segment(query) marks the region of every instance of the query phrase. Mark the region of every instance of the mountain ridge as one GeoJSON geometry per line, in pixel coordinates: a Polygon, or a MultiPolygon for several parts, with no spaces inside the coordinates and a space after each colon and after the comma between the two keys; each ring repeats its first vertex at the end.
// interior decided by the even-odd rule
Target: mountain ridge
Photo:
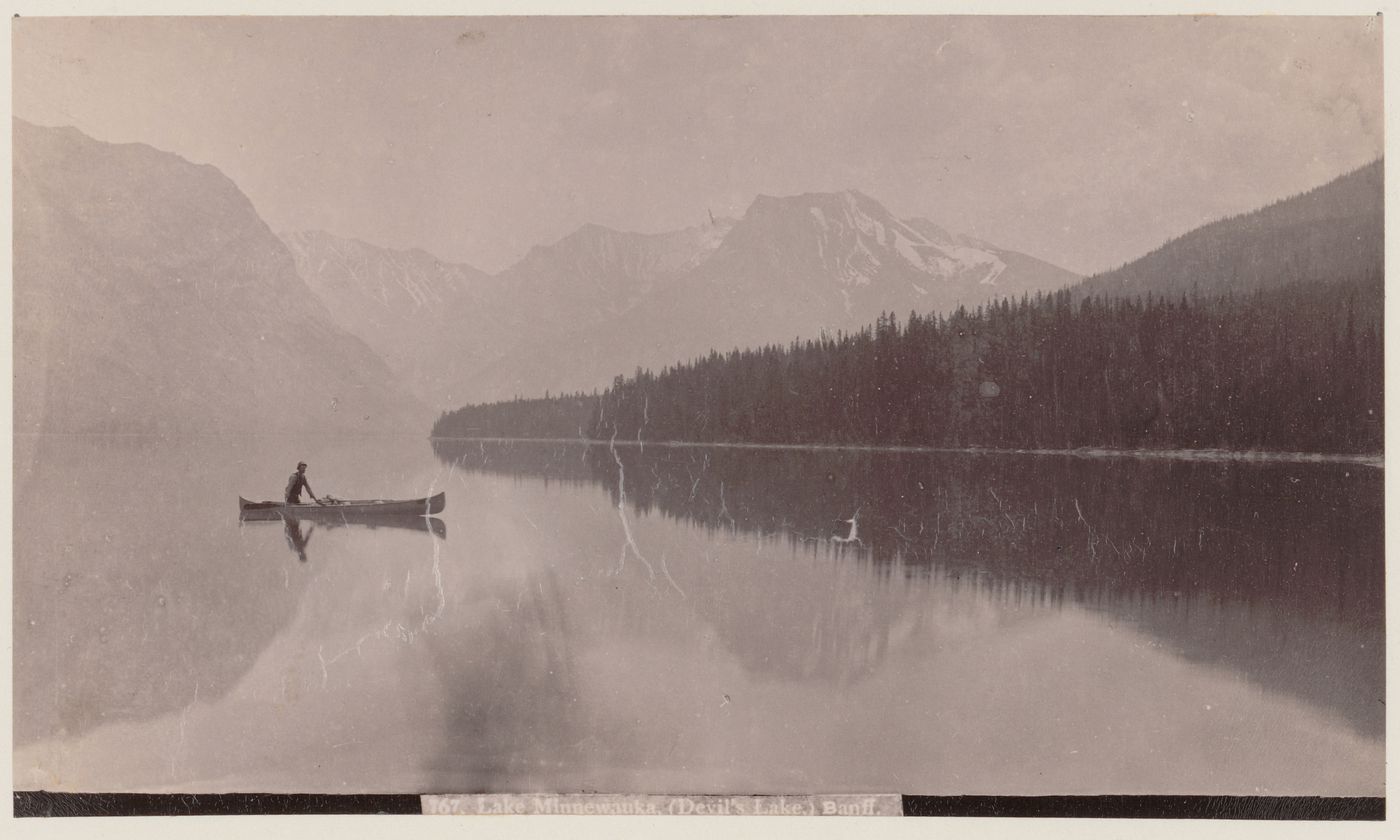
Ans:
{"type": "Polygon", "coordinates": [[[107,144],[74,129],[51,129],[14,119],[15,425],[16,432],[135,432],[150,433],[280,431],[313,428],[343,432],[403,431],[426,409],[399,392],[388,369],[363,341],[337,328],[321,300],[302,282],[290,255],[236,184],[216,167],[190,161],[143,144],[107,144]]]}
{"type": "Polygon", "coordinates": [[[1279,199],[1255,209],[1210,221],[1168,240],[1159,247],[1115,269],[1086,278],[1072,289],[1078,298],[1096,295],[1119,296],[1174,295],[1219,291],[1244,291],[1281,285],[1295,279],[1322,276],[1355,276],[1384,263],[1384,161],[1383,157],[1301,193],[1279,199]]]}
{"type": "MultiPolygon", "coordinates": [[[[587,222],[551,243],[535,245],[513,265],[479,280],[480,297],[448,302],[441,326],[420,337],[431,349],[416,360],[400,360],[395,368],[417,384],[422,397],[447,407],[469,401],[605,387],[617,372],[681,362],[694,355],[754,343],[785,342],[797,336],[857,328],[883,311],[946,310],[1011,295],[1063,287],[1080,277],[1036,258],[949,232],[926,219],[900,220],[865,192],[851,190],[783,196],[757,195],[740,219],[724,218],[674,231],[635,233],[587,222]],[[427,369],[425,358],[453,362],[427,369]]],[[[352,333],[366,330],[365,324],[341,321],[352,333]]]]}

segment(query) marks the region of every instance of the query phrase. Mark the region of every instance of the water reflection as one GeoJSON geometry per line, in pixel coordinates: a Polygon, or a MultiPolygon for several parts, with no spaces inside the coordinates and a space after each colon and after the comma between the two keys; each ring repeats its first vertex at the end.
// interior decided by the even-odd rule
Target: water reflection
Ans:
{"type": "MultiPolygon", "coordinates": [[[[465,647],[459,638],[438,635],[426,637],[438,678],[448,694],[443,699],[446,712],[439,751],[425,762],[440,785],[453,790],[486,790],[519,789],[527,778],[549,778],[549,771],[588,763],[584,757],[598,746],[595,733],[590,735],[577,678],[577,653],[573,648],[576,635],[556,572],[542,570],[524,581],[513,609],[493,610],[474,626],[465,647]]],[[[548,783],[542,782],[540,789],[551,789],[548,783]]]]}
{"type": "Polygon", "coordinates": [[[606,486],[616,505],[622,492],[637,513],[653,512],[713,529],[782,536],[794,542],[846,542],[867,550],[876,564],[898,564],[910,572],[934,562],[1049,584],[1051,597],[1091,598],[1095,591],[1177,596],[1203,591],[1230,601],[1285,603],[1299,610],[1344,620],[1375,621],[1382,611],[1382,474],[1373,468],[1322,464],[1273,465],[842,451],[748,450],[699,447],[622,447],[434,441],[438,456],[463,468],[606,486]]]}
{"type": "Polygon", "coordinates": [[[849,680],[874,671],[894,625],[913,618],[861,601],[868,584],[853,582],[848,600],[830,569],[908,584],[931,581],[1002,604],[1059,607],[1070,603],[1127,623],[1164,641],[1180,658],[1231,670],[1260,686],[1341,713],[1358,732],[1379,738],[1384,722],[1382,471],[1356,465],[1211,463],[979,455],[578,445],[434,441],[439,457],[461,469],[604,487],[614,506],[699,527],[712,542],[730,533],[801,553],[829,564],[810,581],[794,581],[786,568],[755,564],[750,553],[707,565],[714,574],[747,581],[744,587],[717,587],[692,580],[694,568],[673,563],[666,571],[740,659],[771,676],[849,680]],[[802,604],[783,606],[783,592],[796,589],[802,604]],[[776,616],[803,616],[785,624],[776,616]]]}
{"type": "Polygon", "coordinates": [[[287,563],[287,554],[338,561],[364,551],[382,558],[399,557],[425,541],[399,530],[404,525],[446,537],[442,522],[377,523],[374,536],[320,521],[313,532],[303,523],[289,532],[280,520],[243,530],[231,510],[237,487],[255,486],[281,471],[277,465],[308,457],[325,464],[348,463],[336,477],[341,486],[410,497],[432,480],[433,471],[419,439],[358,441],[354,460],[345,458],[346,442],[335,440],[16,436],[13,589],[14,625],[14,740],[16,747],[56,739],[62,743],[108,725],[150,720],[223,697],[285,628],[331,564],[287,563]],[[185,475],[201,476],[195,484],[170,480],[185,475]]]}
{"type": "Polygon", "coordinates": [[[969,457],[525,445],[442,448],[433,460],[421,440],[372,446],[334,483],[411,497],[448,482],[463,489],[453,543],[420,536],[435,520],[242,522],[232,516],[230,487],[252,486],[275,465],[311,455],[320,463],[346,444],[265,440],[215,451],[206,440],[153,453],[51,444],[37,453],[16,505],[16,779],[52,789],[311,792],[459,790],[765,791],[890,790],[925,793],[1185,793],[1374,794],[1384,788],[1379,594],[1379,474],[1370,470],[1085,462],[969,457]],[[208,479],[202,495],[169,488],[192,464],[208,479]],[[65,497],[84,517],[51,503],[65,497]]]}
{"type": "Polygon", "coordinates": [[[307,562],[306,549],[311,536],[311,529],[314,529],[314,524],[308,524],[308,530],[303,533],[301,521],[287,517],[285,521],[286,538],[289,546],[300,561],[307,562]]]}
{"type": "Polygon", "coordinates": [[[439,518],[408,515],[385,515],[358,517],[325,516],[314,519],[308,519],[289,516],[272,511],[245,511],[240,516],[240,523],[256,525],[281,522],[284,526],[287,546],[301,562],[307,562],[307,548],[317,524],[325,529],[346,528],[364,528],[370,530],[383,528],[430,533],[439,540],[445,541],[447,537],[446,524],[439,518]]]}

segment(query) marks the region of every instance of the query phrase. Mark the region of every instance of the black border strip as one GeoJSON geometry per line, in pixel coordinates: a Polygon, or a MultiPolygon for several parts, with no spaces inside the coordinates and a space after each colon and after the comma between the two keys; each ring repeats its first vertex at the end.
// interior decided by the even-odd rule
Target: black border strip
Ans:
{"type": "Polygon", "coordinates": [[[1380,797],[1177,796],[1145,795],[1009,797],[1003,796],[920,796],[904,795],[903,804],[905,816],[1057,818],[1269,820],[1381,821],[1385,819],[1385,799],[1380,797]]]}
{"type": "Polygon", "coordinates": [[[59,793],[43,791],[16,791],[14,795],[14,817],[65,817],[282,815],[405,814],[421,814],[421,799],[416,795],[243,794],[121,794],[59,793]]]}
{"type": "MultiPolygon", "coordinates": [[[[1374,797],[1151,796],[904,796],[903,809],[906,816],[1049,818],[1182,819],[1358,821],[1385,820],[1385,798],[1374,797]]],[[[214,815],[421,814],[421,803],[418,795],[224,794],[103,794],[18,791],[13,794],[15,817],[80,817],[214,815]]]]}

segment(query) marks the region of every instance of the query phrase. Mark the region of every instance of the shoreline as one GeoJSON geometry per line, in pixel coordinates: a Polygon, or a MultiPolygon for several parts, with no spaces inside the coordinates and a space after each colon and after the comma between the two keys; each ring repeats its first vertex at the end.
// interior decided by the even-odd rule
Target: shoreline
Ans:
{"type": "Polygon", "coordinates": [[[1351,464],[1379,469],[1384,469],[1384,454],[1362,454],[1283,452],[1255,450],[1191,449],[1135,450],[1088,447],[1073,449],[1015,449],[970,447],[966,448],[901,445],[835,444],[785,444],[765,443],[614,440],[579,438],[446,437],[430,436],[430,440],[506,443],[541,443],[628,446],[642,448],[649,446],[669,448],[707,448],[812,451],[854,451],[922,454],[1007,455],[1049,457],[1123,458],[1209,462],[1239,461],[1261,463],[1318,463],[1351,464]]]}

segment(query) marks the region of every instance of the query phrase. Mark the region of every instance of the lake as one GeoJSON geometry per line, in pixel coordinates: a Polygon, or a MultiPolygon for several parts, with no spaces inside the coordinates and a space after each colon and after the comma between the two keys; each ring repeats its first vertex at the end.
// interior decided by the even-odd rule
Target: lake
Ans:
{"type": "Polygon", "coordinates": [[[1359,464],[1206,462],[966,453],[899,453],[347,438],[89,438],[48,436],[16,439],[14,606],[15,788],[80,791],[447,792],[506,791],[1382,795],[1384,782],[1383,470],[1359,464]],[[236,497],[276,498],[299,459],[318,495],[408,498],[446,489],[447,510],[423,528],[238,521],[236,497]]]}

